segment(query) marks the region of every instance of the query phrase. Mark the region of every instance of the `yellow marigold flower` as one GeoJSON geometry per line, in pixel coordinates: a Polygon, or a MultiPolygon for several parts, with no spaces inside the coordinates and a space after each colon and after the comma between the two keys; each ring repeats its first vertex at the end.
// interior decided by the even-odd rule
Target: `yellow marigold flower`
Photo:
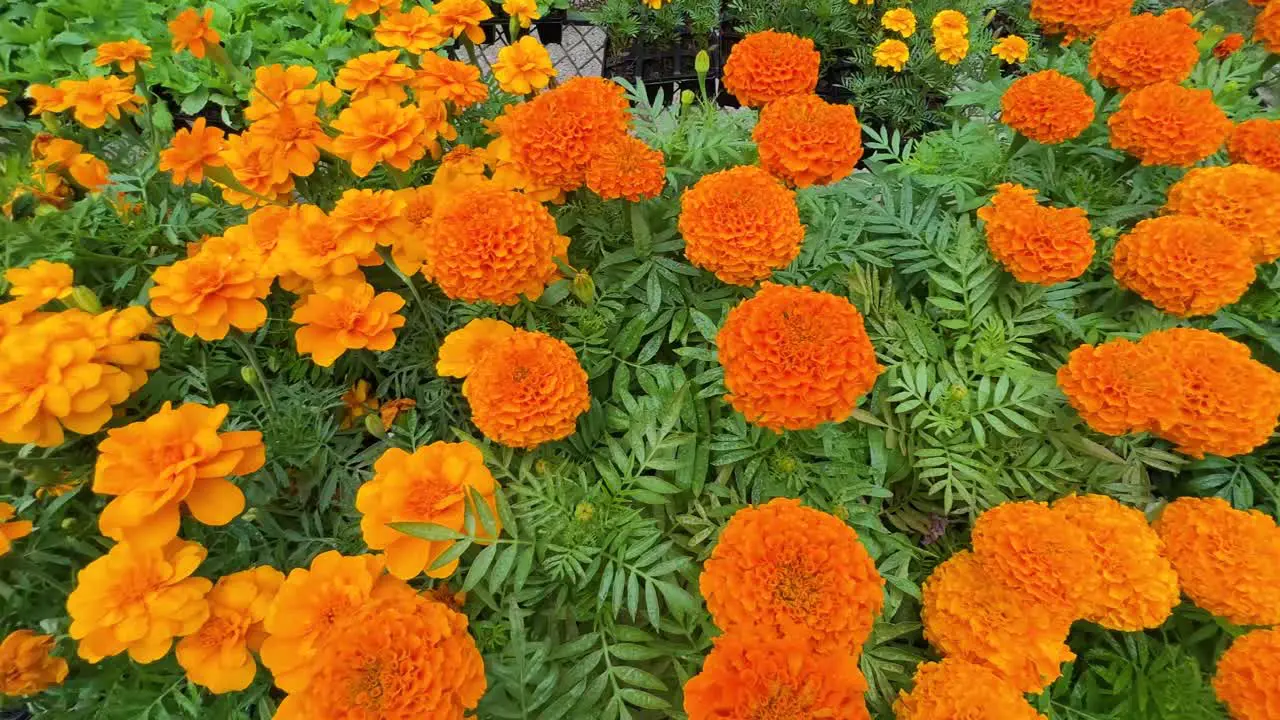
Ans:
{"type": "Polygon", "coordinates": [[[533,36],[527,35],[522,37],[515,43],[502,48],[499,52],[497,61],[491,66],[494,76],[503,92],[519,95],[525,95],[546,87],[550,79],[558,74],[552,63],[547,49],[533,36]]]}
{"type": "Polygon", "coordinates": [[[1256,263],[1269,263],[1280,257],[1280,173],[1251,165],[1231,165],[1223,167],[1193,168],[1169,188],[1165,211],[1205,218],[1220,223],[1234,235],[1248,239],[1253,247],[1253,258],[1256,263]]]}
{"type": "Polygon", "coordinates": [[[210,615],[197,631],[179,641],[176,648],[177,660],[191,682],[200,685],[217,694],[243,690],[251,684],[258,666],[251,653],[259,650],[266,636],[263,624],[275,596],[285,579],[283,573],[271,567],[256,567],[220,578],[207,596],[210,615]]]}
{"type": "Polygon", "coordinates": [[[267,636],[260,648],[261,661],[271,671],[276,686],[289,693],[300,692],[310,683],[321,652],[336,625],[356,612],[374,597],[387,591],[387,586],[400,581],[384,573],[384,558],[372,555],[344,556],[336,551],[326,551],[313,559],[308,569],[298,568],[291,571],[277,592],[263,623],[267,636]]]}
{"type": "Polygon", "coordinates": [[[939,662],[922,663],[917,667],[911,692],[900,690],[893,709],[897,720],[950,720],[963,717],[979,720],[1046,720],[1023,698],[1023,693],[986,667],[955,658],[945,658],[939,662]]]}
{"type": "Polygon", "coordinates": [[[37,694],[62,683],[68,674],[68,664],[66,660],[52,655],[56,640],[51,636],[38,634],[29,629],[20,629],[9,633],[0,644],[0,694],[10,697],[23,697],[37,694]]]}
{"type": "Polygon", "coordinates": [[[516,329],[504,321],[492,319],[479,318],[471,321],[465,326],[448,334],[440,347],[436,370],[439,375],[448,377],[465,378],[473,372],[486,354],[515,335],[516,329]]]}
{"type": "Polygon", "coordinates": [[[629,135],[620,135],[599,145],[586,170],[586,186],[603,199],[625,198],[633,202],[660,195],[666,182],[666,168],[661,151],[651,148],[639,139],[629,135]]]}
{"type": "Polygon", "coordinates": [[[1182,590],[1196,605],[1235,624],[1242,625],[1280,625],[1280,529],[1271,517],[1256,510],[1236,510],[1224,499],[1182,497],[1169,504],[1153,525],[1165,545],[1165,554],[1176,570],[1182,590]]]}
{"type": "Polygon", "coordinates": [[[1040,692],[1061,675],[1061,664],[1076,657],[1065,643],[1072,621],[995,581],[986,575],[978,558],[970,551],[961,551],[938,566],[924,583],[922,618],[926,640],[944,655],[986,667],[1022,692],[1040,692]]]}
{"type": "Polygon", "coordinates": [[[0,109],[8,105],[8,101],[7,97],[8,91],[7,89],[0,88],[0,109]]]}
{"type": "Polygon", "coordinates": [[[484,151],[464,144],[456,145],[444,155],[432,181],[433,185],[440,186],[466,180],[480,179],[484,177],[487,164],[484,151]]]}
{"type": "Polygon", "coordinates": [[[405,304],[404,298],[392,292],[379,293],[360,276],[356,274],[324,281],[304,297],[293,313],[291,320],[300,325],[295,335],[298,354],[310,354],[317,365],[328,367],[348,349],[389,350],[395,345],[395,330],[405,325],[405,318],[397,313],[405,304]]]}
{"type": "Polygon", "coordinates": [[[162,546],[140,546],[121,542],[77,573],[76,586],[67,598],[67,609],[72,621],[68,634],[78,642],[78,655],[92,664],[126,651],[134,662],[147,664],[163,658],[169,651],[174,638],[194,633],[210,616],[206,596],[212,585],[208,579],[191,576],[206,557],[206,549],[198,543],[175,539],[162,546]]]}
{"type": "Polygon", "coordinates": [[[460,110],[485,100],[488,96],[488,88],[480,78],[480,68],[458,61],[454,61],[432,53],[427,53],[420,57],[418,74],[411,84],[415,90],[452,104],[456,109],[460,110]]]}
{"type": "Polygon", "coordinates": [[[314,106],[321,100],[319,88],[309,88],[318,75],[314,67],[274,64],[256,68],[254,86],[250,94],[250,102],[245,111],[246,119],[255,122],[267,117],[283,109],[309,105],[314,106]]]}
{"type": "Polygon", "coordinates": [[[61,112],[66,110],[70,107],[67,101],[65,91],[60,88],[42,84],[30,84],[26,90],[26,96],[35,101],[31,111],[31,116],[36,116],[46,112],[61,112]]]}
{"type": "Polygon", "coordinates": [[[886,29],[897,33],[904,38],[909,38],[914,34],[917,26],[917,18],[909,8],[896,8],[887,11],[881,18],[881,26],[886,29]]]}
{"type": "Polygon", "coordinates": [[[939,12],[935,15],[931,22],[931,29],[935,35],[941,34],[945,32],[952,32],[967,35],[969,29],[967,17],[964,14],[954,10],[947,9],[939,12]]]}
{"type": "Polygon", "coordinates": [[[510,17],[516,19],[521,28],[529,28],[533,20],[541,19],[541,15],[536,0],[504,0],[501,6],[503,11],[510,17]]]}
{"type": "Polygon", "coordinates": [[[181,129],[176,132],[168,147],[160,152],[158,170],[170,172],[172,181],[176,186],[189,181],[197,184],[203,181],[205,168],[222,167],[225,163],[221,155],[226,146],[225,133],[219,128],[208,126],[205,118],[201,117],[196,119],[190,129],[181,129]]]}
{"type": "Polygon", "coordinates": [[[353,233],[361,237],[361,244],[366,247],[371,243],[390,245],[397,226],[405,210],[405,202],[401,195],[392,190],[347,189],[329,214],[329,218],[337,225],[336,231],[340,234],[353,233]]]}
{"type": "Polygon", "coordinates": [[[74,158],[69,166],[68,171],[75,182],[90,192],[100,192],[110,183],[109,174],[109,167],[100,159],[88,153],[80,153],[74,158]]]}
{"type": "Polygon", "coordinates": [[[387,47],[402,48],[418,56],[438,46],[445,41],[427,8],[415,5],[407,12],[388,11],[383,14],[381,20],[374,30],[374,36],[377,42],[387,47]]]}
{"type": "Polygon", "coordinates": [[[96,129],[102,127],[108,118],[119,119],[122,112],[137,113],[145,100],[134,92],[135,80],[131,77],[106,76],[89,78],[83,81],[66,80],[57,86],[64,94],[64,103],[73,111],[75,119],[87,128],[96,129]]]}
{"type": "Polygon", "coordinates": [[[279,269],[313,282],[357,273],[361,266],[379,265],[382,261],[377,254],[374,238],[365,233],[346,231],[317,206],[301,205],[295,207],[279,229],[279,244],[274,258],[279,269]]]}
{"type": "Polygon", "coordinates": [[[886,39],[877,45],[873,52],[873,59],[876,66],[890,68],[895,72],[901,72],[910,57],[908,45],[900,40],[894,39],[886,39]]]}
{"type": "Polygon", "coordinates": [[[224,526],[244,510],[244,493],[226,477],[253,473],[265,463],[265,448],[259,431],[218,432],[230,409],[226,404],[211,407],[189,403],[175,409],[167,401],[157,413],[142,421],[110,430],[100,445],[92,489],[95,493],[113,496],[99,518],[99,528],[106,537],[140,546],[161,546],[177,536],[180,520],[180,504],[184,504],[198,521],[211,526],[224,526]]]}
{"type": "Polygon", "coordinates": [[[138,63],[150,61],[152,56],[151,48],[138,40],[130,38],[129,40],[102,43],[96,49],[96,55],[93,64],[98,67],[105,67],[115,63],[122,72],[131,73],[136,69],[138,63]]]}
{"type": "Polygon", "coordinates": [[[442,35],[455,38],[465,35],[470,42],[478,44],[484,41],[484,32],[480,23],[493,17],[493,14],[485,0],[441,0],[433,6],[433,18],[438,25],[442,35]]]}
{"type": "Polygon", "coordinates": [[[1220,223],[1201,217],[1174,214],[1143,220],[1119,239],[1115,247],[1112,262],[1114,276],[1120,285],[1132,290],[1164,311],[1182,317],[1211,314],[1239,300],[1255,279],[1252,243],[1249,238],[1233,233],[1220,223]]]}
{"type": "Polygon", "coordinates": [[[1002,38],[993,45],[991,54],[999,58],[1005,63],[1014,64],[1025,62],[1029,52],[1029,45],[1025,39],[1016,35],[1010,35],[1002,38]]]}
{"type": "Polygon", "coordinates": [[[232,242],[207,243],[195,256],[156,269],[153,275],[154,287],[150,290],[151,308],[157,315],[170,318],[175,329],[181,334],[208,340],[223,339],[231,326],[243,331],[252,331],[261,326],[267,318],[267,309],[262,301],[270,292],[271,278],[262,276],[254,257],[232,242]]]}
{"type": "Polygon", "coordinates": [[[935,32],[933,47],[939,59],[948,64],[953,65],[959,64],[967,55],[969,48],[969,41],[966,33],[947,29],[941,32],[935,32]]]}
{"type": "Polygon", "coordinates": [[[5,502],[0,502],[0,555],[6,554],[11,550],[13,541],[29,535],[33,529],[33,525],[30,521],[12,520],[16,515],[16,509],[12,504],[5,502]]]}
{"type": "Polygon", "coordinates": [[[333,151],[350,162],[352,171],[359,177],[365,177],[377,163],[383,162],[403,172],[425,155],[429,141],[422,138],[426,123],[416,106],[402,107],[394,100],[369,97],[354,102],[342,111],[331,127],[342,133],[333,142],[333,151]]]}
{"type": "Polygon", "coordinates": [[[1271,720],[1280,706],[1280,688],[1275,681],[1280,675],[1280,629],[1257,629],[1235,639],[1229,649],[1219,658],[1213,684],[1216,696],[1227,706],[1233,720],[1271,720]]]}
{"type": "Polygon", "coordinates": [[[55,263],[44,260],[38,260],[26,267],[10,269],[4,273],[4,278],[9,284],[8,293],[15,298],[26,297],[39,300],[41,304],[57,299],[65,298],[71,294],[74,280],[72,267],[63,263],[55,263]]]}
{"type": "Polygon", "coordinates": [[[337,4],[346,6],[345,19],[354,19],[364,15],[375,14],[381,11],[386,12],[392,12],[401,6],[401,0],[333,0],[337,4]]]}
{"type": "Polygon", "coordinates": [[[436,188],[431,186],[416,187],[395,191],[405,206],[390,238],[393,261],[399,269],[407,275],[413,275],[421,270],[426,257],[430,225],[434,212],[437,194],[436,188]]]}
{"type": "Polygon", "coordinates": [[[246,192],[220,185],[223,197],[227,202],[247,208],[253,208],[270,203],[288,195],[293,190],[294,182],[291,176],[286,175],[281,179],[281,168],[278,164],[275,143],[265,141],[261,138],[248,133],[229,136],[220,157],[221,161],[232,174],[237,182],[250,192],[246,192]]]}
{"type": "MultiPolygon", "coordinates": [[[[474,493],[482,497],[496,519],[495,479],[485,464],[480,450],[468,443],[436,442],[410,453],[398,448],[387,449],[375,462],[373,478],[358,489],[355,508],[362,514],[361,527],[364,538],[371,549],[384,551],[388,572],[407,581],[424,572],[430,577],[441,578],[450,576],[459,565],[456,558],[438,568],[431,568],[437,558],[453,545],[452,541],[430,541],[408,535],[392,527],[392,522],[431,523],[463,533],[468,494],[474,493]]],[[[478,526],[476,532],[484,536],[485,530],[478,526]]]]}
{"type": "Polygon", "coordinates": [[[189,7],[167,24],[172,36],[172,50],[175,54],[187,49],[195,58],[202,59],[206,56],[206,44],[217,46],[221,39],[219,33],[211,27],[214,13],[212,9],[205,9],[202,14],[189,7]]]}
{"type": "Polygon", "coordinates": [[[1171,564],[1163,555],[1163,544],[1140,510],[1125,506],[1110,497],[1099,495],[1071,495],[1056,501],[1051,508],[1066,521],[1083,531],[1100,567],[1101,586],[1084,598],[1084,618],[1110,629],[1133,632],[1161,626],[1181,600],[1177,576],[1171,564]]]}
{"type": "Polygon", "coordinates": [[[415,78],[415,71],[408,66],[398,63],[399,51],[394,50],[367,53],[355,57],[347,61],[337,72],[335,84],[339,89],[350,91],[352,100],[356,101],[366,97],[388,99],[400,104],[408,97],[405,86],[415,78]]]}
{"type": "Polygon", "coordinates": [[[400,414],[416,407],[416,401],[409,398],[402,398],[390,400],[383,404],[378,413],[384,431],[389,430],[393,425],[400,414]]]}

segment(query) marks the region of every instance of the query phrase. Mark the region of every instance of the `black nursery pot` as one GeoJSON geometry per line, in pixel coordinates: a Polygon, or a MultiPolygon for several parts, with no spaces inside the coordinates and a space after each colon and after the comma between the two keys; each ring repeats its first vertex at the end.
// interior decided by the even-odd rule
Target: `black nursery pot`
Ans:
{"type": "Polygon", "coordinates": [[[720,40],[714,32],[710,37],[701,38],[683,30],[668,47],[655,47],[636,42],[620,51],[606,42],[604,76],[643,81],[650,101],[655,103],[660,89],[668,99],[676,97],[684,90],[699,91],[696,61],[699,52],[706,49],[710,63],[706,78],[708,94],[714,96],[718,92],[722,66],[720,40]]]}
{"type": "MultiPolygon", "coordinates": [[[[537,31],[537,37],[543,45],[562,44],[564,32],[563,28],[567,21],[567,16],[565,10],[553,10],[543,17],[533,22],[533,26],[537,31]]],[[[494,17],[488,20],[482,21],[481,26],[485,34],[484,45],[490,45],[499,41],[510,42],[509,33],[509,26],[510,16],[500,9],[496,9],[494,13],[494,17]]]]}
{"type": "Polygon", "coordinates": [[[831,103],[842,104],[851,102],[854,94],[843,85],[843,81],[846,77],[856,74],[858,70],[856,65],[852,60],[844,58],[837,58],[819,77],[815,92],[818,96],[831,103]]]}

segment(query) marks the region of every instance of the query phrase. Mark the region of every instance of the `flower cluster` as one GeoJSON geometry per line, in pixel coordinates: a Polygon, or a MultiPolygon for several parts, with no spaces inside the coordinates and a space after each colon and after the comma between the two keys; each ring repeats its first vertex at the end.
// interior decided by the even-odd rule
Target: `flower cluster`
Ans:
{"type": "Polygon", "coordinates": [[[969,52],[969,28],[967,18],[960,12],[953,10],[941,10],[932,20],[931,27],[933,34],[933,48],[939,59],[948,64],[953,65],[959,64],[969,52]]]}
{"type": "Polygon", "coordinates": [[[1231,122],[1213,100],[1212,91],[1189,89],[1168,81],[1160,81],[1134,90],[1123,98],[1117,111],[1108,118],[1112,147],[1129,153],[1138,158],[1143,165],[1164,165],[1188,167],[1210,156],[1221,148],[1232,128],[1231,122]]]}
{"type": "Polygon", "coordinates": [[[833,183],[849,175],[862,155],[861,130],[853,106],[846,104],[833,105],[813,94],[798,94],[782,98],[765,106],[751,136],[757,145],[762,167],[794,187],[833,183]]]}
{"type": "Polygon", "coordinates": [[[1213,685],[1216,695],[1227,707],[1232,717],[1241,720],[1266,720],[1274,715],[1280,704],[1280,690],[1274,681],[1280,671],[1280,627],[1267,630],[1255,630],[1235,639],[1231,646],[1219,659],[1213,685]]]}
{"type": "Polygon", "coordinates": [[[1018,281],[1050,285],[1079,277],[1088,267],[1094,255],[1095,246],[1084,210],[1079,208],[1053,208],[1040,205],[1035,200],[1036,190],[1009,183],[998,185],[990,204],[979,209],[976,214],[984,222],[987,243],[993,255],[1018,281]]]}
{"type": "Polygon", "coordinates": [[[1023,136],[1043,144],[1058,144],[1078,137],[1093,121],[1095,114],[1095,104],[1081,83],[1055,70],[1043,70],[1022,77],[1014,81],[1001,97],[1001,121],[1023,136]]]}
{"type": "Polygon", "coordinates": [[[1211,314],[1239,299],[1254,280],[1253,246],[1248,238],[1232,232],[1216,221],[1192,215],[1173,214],[1141,221],[1116,243],[1112,260],[1113,272],[1118,283],[1132,290],[1162,310],[1181,317],[1211,314]]]}
{"type": "Polygon", "coordinates": [[[1252,244],[1254,263],[1268,263],[1280,257],[1280,174],[1254,165],[1231,165],[1223,167],[1194,168],[1169,188],[1165,211],[1200,217],[1219,223],[1233,235],[1246,239],[1252,244]]]}
{"type": "Polygon", "coordinates": [[[791,95],[812,93],[816,86],[819,73],[820,56],[811,39],[769,30],[750,34],[734,45],[724,66],[723,81],[726,89],[744,106],[759,107],[791,95]]]}
{"type": "Polygon", "coordinates": [[[1160,82],[1180,83],[1189,77],[1200,56],[1197,44],[1201,36],[1180,16],[1167,12],[1159,16],[1147,13],[1127,17],[1112,24],[1099,33],[1091,47],[1088,69],[1090,74],[1106,87],[1128,92],[1160,82]]]}
{"type": "Polygon", "coordinates": [[[120,120],[124,113],[134,114],[140,112],[145,100],[135,92],[136,80],[131,76],[98,76],[80,80],[63,80],[52,87],[33,85],[28,88],[28,93],[38,101],[33,113],[58,113],[71,110],[76,121],[87,128],[96,129],[103,127],[108,119],[120,120]]]}

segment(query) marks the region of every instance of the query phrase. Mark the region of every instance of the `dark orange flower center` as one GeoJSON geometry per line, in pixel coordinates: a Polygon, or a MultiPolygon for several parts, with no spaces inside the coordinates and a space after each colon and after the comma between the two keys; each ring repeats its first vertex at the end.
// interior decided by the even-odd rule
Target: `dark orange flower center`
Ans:
{"type": "Polygon", "coordinates": [[[775,687],[764,703],[752,709],[749,716],[749,720],[798,720],[809,717],[807,705],[797,696],[793,688],[782,686],[775,687]]]}
{"type": "Polygon", "coordinates": [[[804,563],[793,559],[779,564],[776,571],[773,589],[774,598],[790,608],[804,612],[811,610],[816,603],[818,586],[820,582],[818,574],[804,563]]]}

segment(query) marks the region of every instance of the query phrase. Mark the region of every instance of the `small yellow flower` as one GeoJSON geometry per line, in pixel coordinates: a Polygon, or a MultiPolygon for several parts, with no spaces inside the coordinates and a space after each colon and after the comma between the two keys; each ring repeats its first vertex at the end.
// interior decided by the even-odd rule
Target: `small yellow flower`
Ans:
{"type": "Polygon", "coordinates": [[[660,10],[664,3],[671,1],[669,0],[643,0],[645,5],[654,10],[660,10]]]}
{"type": "Polygon", "coordinates": [[[875,48],[873,55],[875,66],[892,68],[896,72],[901,72],[909,58],[909,50],[906,44],[900,40],[890,39],[882,42],[875,48]]]}
{"type": "Polygon", "coordinates": [[[969,49],[969,41],[965,33],[949,31],[935,33],[934,49],[939,59],[948,64],[957,65],[965,58],[969,49]]]}
{"type": "Polygon", "coordinates": [[[557,76],[547,49],[533,36],[524,36],[514,44],[501,49],[493,66],[493,73],[501,89],[505,92],[518,95],[525,95],[547,86],[551,77],[557,76]]]}
{"type": "Polygon", "coordinates": [[[510,17],[516,19],[522,28],[529,28],[532,21],[541,18],[541,13],[539,12],[536,0],[505,0],[502,4],[502,10],[507,13],[510,17]]]}
{"type": "Polygon", "coordinates": [[[991,53],[1006,63],[1013,64],[1025,62],[1028,56],[1029,48],[1027,41],[1021,37],[1015,35],[1011,35],[1000,39],[993,47],[991,53]]]}
{"type": "Polygon", "coordinates": [[[890,31],[896,32],[905,38],[911,37],[916,30],[917,22],[915,15],[908,8],[896,8],[886,12],[881,19],[882,27],[890,31]]]}

